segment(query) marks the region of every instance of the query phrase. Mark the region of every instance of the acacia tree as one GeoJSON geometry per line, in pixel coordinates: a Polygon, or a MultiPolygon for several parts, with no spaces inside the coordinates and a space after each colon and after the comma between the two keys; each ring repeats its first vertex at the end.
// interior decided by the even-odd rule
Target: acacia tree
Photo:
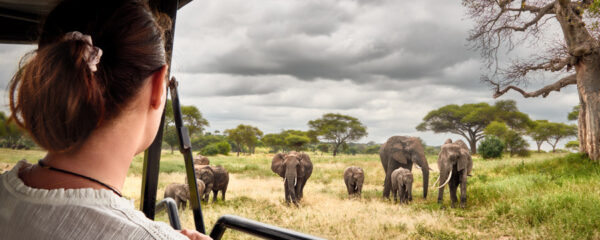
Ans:
{"type": "Polygon", "coordinates": [[[549,122],[547,132],[548,130],[548,137],[547,142],[553,147],[552,152],[555,152],[556,146],[558,142],[559,141],[564,138],[572,137],[577,135],[577,126],[573,125],[569,125],[562,123],[550,123],[549,122]]]}
{"type": "Polygon", "coordinates": [[[548,141],[549,133],[548,131],[550,123],[546,120],[537,120],[532,123],[532,127],[528,130],[528,135],[536,142],[537,148],[537,153],[541,152],[541,146],[544,142],[548,141]]]}
{"type": "Polygon", "coordinates": [[[263,135],[263,132],[256,127],[248,125],[240,124],[235,129],[230,129],[224,130],[230,140],[234,142],[236,146],[237,150],[237,155],[238,157],[244,146],[248,147],[248,153],[254,153],[254,150],[259,138],[263,135]]]}
{"type": "Polygon", "coordinates": [[[423,118],[423,122],[415,128],[419,131],[432,131],[436,133],[451,133],[463,136],[469,143],[472,154],[477,152],[477,142],[484,137],[484,129],[493,121],[498,121],[503,122],[510,127],[517,130],[521,130],[526,128],[530,121],[528,116],[517,109],[515,101],[509,100],[496,102],[492,107],[486,103],[467,104],[459,105],[453,104],[444,106],[436,110],[431,111],[423,118]]]}
{"type": "Polygon", "coordinates": [[[520,0],[462,0],[463,5],[467,8],[467,15],[477,23],[467,39],[479,50],[494,73],[481,78],[495,88],[494,98],[496,98],[511,90],[517,91],[525,97],[546,97],[553,91],[558,91],[567,85],[577,85],[580,99],[580,108],[578,120],[579,126],[580,151],[588,154],[590,158],[596,161],[600,160],[600,90],[600,47],[598,25],[600,17],[600,0],[520,0]],[[500,66],[497,55],[504,45],[509,52],[517,45],[535,42],[550,42],[547,47],[538,50],[536,55],[530,56],[514,62],[507,66],[500,66]],[[555,82],[535,91],[528,92],[518,87],[527,84],[533,72],[555,72],[563,75],[555,82]],[[553,23],[563,31],[559,39],[539,40],[557,35],[547,33],[553,23]]]}
{"type": "Polygon", "coordinates": [[[323,139],[332,143],[333,151],[333,156],[336,156],[339,150],[340,146],[348,142],[357,140],[363,137],[367,136],[366,126],[365,126],[356,118],[345,115],[333,113],[327,113],[318,119],[309,121],[308,125],[311,129],[318,137],[323,139]]]}

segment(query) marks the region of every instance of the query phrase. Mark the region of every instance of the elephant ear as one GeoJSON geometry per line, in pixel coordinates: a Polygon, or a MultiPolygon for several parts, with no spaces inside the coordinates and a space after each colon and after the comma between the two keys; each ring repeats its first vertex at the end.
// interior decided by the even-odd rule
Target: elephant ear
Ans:
{"type": "Polygon", "coordinates": [[[285,170],[283,162],[284,164],[285,155],[281,153],[278,153],[273,157],[272,161],[271,168],[272,171],[282,177],[282,178],[285,177],[285,170]]]}
{"type": "MultiPolygon", "coordinates": [[[[469,167],[470,164],[472,168],[472,160],[470,155],[470,151],[465,149],[461,147],[459,147],[460,151],[460,157],[457,162],[457,170],[459,171],[470,168],[469,167]]],[[[467,170],[468,172],[470,171],[468,170],[467,170]]]]}
{"type": "Polygon", "coordinates": [[[402,144],[400,143],[394,143],[391,147],[391,155],[392,159],[400,163],[405,164],[407,163],[407,159],[404,153],[404,148],[402,144]]]}
{"type": "Polygon", "coordinates": [[[298,154],[300,167],[299,170],[299,176],[304,176],[308,174],[309,172],[312,173],[312,163],[308,154],[302,152],[298,154]]]}

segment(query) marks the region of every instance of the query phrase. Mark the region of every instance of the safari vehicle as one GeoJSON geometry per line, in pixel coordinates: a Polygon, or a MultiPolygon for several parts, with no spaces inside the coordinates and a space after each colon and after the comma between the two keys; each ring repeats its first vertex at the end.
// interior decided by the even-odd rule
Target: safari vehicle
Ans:
{"type": "MultiPolygon", "coordinates": [[[[44,18],[61,0],[0,0],[0,43],[19,44],[32,44],[37,41],[39,25],[44,18]]],[[[157,135],[152,144],[145,152],[144,156],[141,199],[141,204],[140,208],[148,218],[154,219],[156,211],[166,208],[172,228],[180,230],[181,227],[177,213],[177,208],[173,200],[168,198],[158,203],[156,201],[162,138],[165,115],[163,111],[162,122],[157,135]]],[[[187,129],[183,126],[177,88],[177,81],[172,76],[168,88],[171,95],[176,126],[179,138],[180,150],[184,157],[187,179],[190,190],[191,199],[190,200],[194,218],[196,230],[202,233],[206,233],[193,165],[192,149],[187,129]]],[[[216,240],[221,239],[227,228],[232,229],[266,239],[320,239],[316,237],[277,227],[231,215],[225,215],[220,217],[210,233],[210,237],[216,240]]],[[[150,7],[171,17],[173,25],[172,29],[166,36],[166,50],[169,59],[172,52],[177,11],[192,0],[149,0],[150,7]]]]}

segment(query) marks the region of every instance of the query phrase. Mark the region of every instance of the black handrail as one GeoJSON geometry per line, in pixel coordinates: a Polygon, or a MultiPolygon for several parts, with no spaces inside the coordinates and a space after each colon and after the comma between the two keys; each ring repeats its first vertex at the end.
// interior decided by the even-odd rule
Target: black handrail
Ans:
{"type": "Polygon", "coordinates": [[[157,213],[165,209],[169,218],[169,221],[172,227],[177,230],[181,230],[181,224],[179,219],[178,210],[177,206],[175,202],[172,198],[167,197],[159,202],[156,206],[156,211],[157,213]]]}
{"type": "Polygon", "coordinates": [[[219,218],[211,232],[210,237],[214,240],[220,240],[223,236],[227,228],[228,228],[266,239],[281,240],[321,240],[322,238],[317,237],[282,228],[262,223],[236,216],[230,215],[224,215],[219,218]]]}

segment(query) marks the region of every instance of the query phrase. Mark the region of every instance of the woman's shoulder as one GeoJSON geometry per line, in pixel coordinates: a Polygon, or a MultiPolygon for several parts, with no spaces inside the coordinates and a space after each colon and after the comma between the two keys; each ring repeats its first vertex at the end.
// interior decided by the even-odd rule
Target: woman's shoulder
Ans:
{"type": "MultiPolygon", "coordinates": [[[[23,160],[8,171],[0,174],[0,231],[5,236],[10,236],[16,239],[84,239],[88,236],[100,234],[110,240],[123,239],[188,239],[165,223],[149,220],[141,211],[135,209],[132,201],[125,198],[116,196],[113,192],[106,190],[90,189],[54,189],[50,190],[27,187],[18,176],[19,170],[31,165],[23,160]],[[22,229],[32,229],[29,231],[22,231],[22,229]],[[76,233],[72,229],[77,229],[76,233]]],[[[98,239],[105,239],[103,236],[98,239]]]]}

